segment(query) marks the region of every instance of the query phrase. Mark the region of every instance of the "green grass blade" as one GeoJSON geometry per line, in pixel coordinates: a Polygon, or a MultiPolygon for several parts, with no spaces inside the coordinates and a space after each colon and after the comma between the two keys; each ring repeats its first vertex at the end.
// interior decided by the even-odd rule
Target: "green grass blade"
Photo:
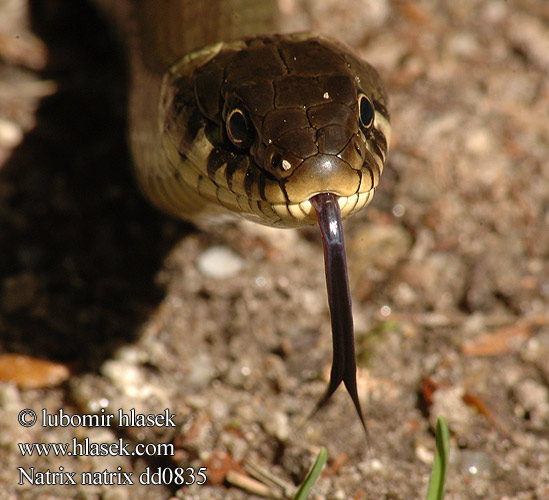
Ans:
{"type": "Polygon", "coordinates": [[[443,416],[439,416],[437,420],[436,429],[436,453],[427,493],[427,500],[442,500],[444,493],[444,489],[448,465],[449,453],[449,433],[446,421],[443,416]]]}
{"type": "Polygon", "coordinates": [[[323,447],[320,451],[315,462],[296,493],[293,500],[306,500],[313,486],[317,480],[321,473],[322,469],[326,463],[327,459],[327,450],[323,447]]]}

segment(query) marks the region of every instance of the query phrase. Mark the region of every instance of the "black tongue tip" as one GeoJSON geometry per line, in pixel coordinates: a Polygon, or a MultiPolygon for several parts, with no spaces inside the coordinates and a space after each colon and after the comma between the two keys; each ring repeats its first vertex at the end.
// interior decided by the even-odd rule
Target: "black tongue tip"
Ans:
{"type": "Polygon", "coordinates": [[[316,213],[323,240],[328,298],[331,318],[333,345],[333,359],[329,384],[324,394],[318,402],[313,413],[317,412],[330,398],[339,386],[343,382],[351,398],[366,433],[367,431],[358,396],[356,378],[356,366],[352,309],[352,303],[348,278],[341,215],[337,196],[330,193],[322,193],[310,198],[316,213]]]}

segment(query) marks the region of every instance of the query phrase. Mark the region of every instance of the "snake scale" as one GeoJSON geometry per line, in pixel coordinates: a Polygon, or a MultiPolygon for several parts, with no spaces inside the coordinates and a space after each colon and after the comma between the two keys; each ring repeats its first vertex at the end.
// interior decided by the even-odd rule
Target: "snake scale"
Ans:
{"type": "Polygon", "coordinates": [[[353,214],[370,202],[382,172],[391,132],[385,87],[375,69],[352,53],[350,49],[328,37],[307,33],[286,35],[266,34],[276,32],[276,1],[238,0],[95,0],[108,16],[127,51],[130,70],[128,121],[135,176],[143,194],[160,210],[200,225],[215,223],[235,215],[269,226],[292,227],[318,223],[322,234],[333,341],[333,359],[329,385],[314,410],[320,409],[343,381],[366,430],[357,390],[352,310],[347,272],[341,218],[353,214]]]}

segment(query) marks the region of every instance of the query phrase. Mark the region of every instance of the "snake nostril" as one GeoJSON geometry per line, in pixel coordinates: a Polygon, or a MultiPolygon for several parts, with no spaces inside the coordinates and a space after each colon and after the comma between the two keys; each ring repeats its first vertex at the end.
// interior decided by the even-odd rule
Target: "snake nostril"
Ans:
{"type": "Polygon", "coordinates": [[[359,156],[362,157],[362,150],[359,144],[355,140],[354,145],[355,149],[359,156]]]}
{"type": "Polygon", "coordinates": [[[281,164],[282,162],[282,158],[281,154],[277,153],[275,153],[272,155],[271,162],[271,167],[273,170],[278,168],[281,164]]]}

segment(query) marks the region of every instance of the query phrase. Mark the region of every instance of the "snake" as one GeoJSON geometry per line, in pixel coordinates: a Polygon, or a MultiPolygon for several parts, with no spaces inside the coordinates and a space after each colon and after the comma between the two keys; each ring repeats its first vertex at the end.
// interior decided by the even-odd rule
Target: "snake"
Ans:
{"type": "Polygon", "coordinates": [[[333,356],[329,384],[312,413],[322,408],[343,382],[366,431],[358,390],[352,306],[341,220],[357,212],[371,201],[383,170],[391,134],[387,95],[378,72],[347,46],[327,36],[313,33],[276,34],[277,6],[275,0],[133,0],[95,0],[111,22],[125,49],[129,65],[128,134],[135,178],[142,193],[155,207],[171,215],[205,227],[239,217],[272,227],[289,228],[318,224],[322,237],[333,346],[333,356]]]}

